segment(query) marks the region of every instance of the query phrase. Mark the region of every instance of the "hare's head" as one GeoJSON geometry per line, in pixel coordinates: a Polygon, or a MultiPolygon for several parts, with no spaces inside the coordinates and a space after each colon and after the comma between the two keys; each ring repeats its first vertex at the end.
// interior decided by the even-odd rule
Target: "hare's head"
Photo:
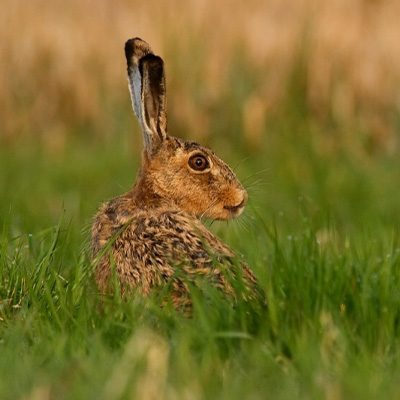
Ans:
{"type": "Polygon", "coordinates": [[[133,107],[136,115],[141,125],[144,141],[144,157],[139,184],[142,191],[148,191],[163,203],[169,203],[184,211],[199,217],[203,216],[213,219],[227,219],[240,215],[247,201],[247,193],[238,180],[229,166],[220,159],[211,150],[193,142],[189,142],[167,135],[166,102],[165,74],[163,60],[153,54],[148,44],[139,38],[127,40],[125,47],[125,52],[127,60],[129,85],[133,107]]]}

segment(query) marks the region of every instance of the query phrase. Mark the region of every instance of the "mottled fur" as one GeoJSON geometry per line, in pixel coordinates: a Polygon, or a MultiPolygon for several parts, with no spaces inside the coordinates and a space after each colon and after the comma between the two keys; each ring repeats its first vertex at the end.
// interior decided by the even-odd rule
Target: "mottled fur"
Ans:
{"type": "MultiPolygon", "coordinates": [[[[92,250],[96,265],[96,280],[101,291],[107,291],[114,268],[123,290],[127,288],[137,288],[147,295],[152,287],[165,285],[166,281],[172,283],[174,303],[178,306],[188,302],[184,280],[180,278],[183,274],[188,280],[199,275],[205,276],[226,292],[231,293],[232,289],[223,269],[233,266],[234,253],[199,221],[202,216],[212,219],[229,219],[241,213],[247,201],[247,194],[229,167],[210,150],[193,142],[189,142],[167,135],[165,84],[164,68],[161,58],[154,56],[148,44],[137,38],[128,40],[125,47],[128,66],[129,85],[134,111],[141,124],[145,146],[142,165],[135,185],[129,192],[102,205],[95,219],[92,229],[92,250]],[[208,163],[203,171],[192,168],[189,159],[199,156],[208,163]]],[[[244,265],[242,271],[250,287],[255,280],[250,270],[244,265]]]]}

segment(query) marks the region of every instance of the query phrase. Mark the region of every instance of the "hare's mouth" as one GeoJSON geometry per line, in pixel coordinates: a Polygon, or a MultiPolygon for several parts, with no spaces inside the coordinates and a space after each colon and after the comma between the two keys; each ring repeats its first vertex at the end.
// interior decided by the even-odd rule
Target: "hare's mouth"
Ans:
{"type": "Polygon", "coordinates": [[[223,208],[231,212],[232,213],[236,213],[241,209],[244,207],[246,200],[244,197],[243,199],[239,204],[232,206],[225,205],[223,208]]]}

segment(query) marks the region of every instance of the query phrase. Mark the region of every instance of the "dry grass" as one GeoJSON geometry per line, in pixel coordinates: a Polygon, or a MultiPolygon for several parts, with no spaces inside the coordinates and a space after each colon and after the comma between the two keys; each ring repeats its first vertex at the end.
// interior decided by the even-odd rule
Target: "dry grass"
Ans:
{"type": "Polygon", "coordinates": [[[400,2],[396,0],[251,0],[245,1],[233,0],[145,1],[92,1],[2,0],[0,17],[0,100],[1,138],[12,138],[20,134],[39,134],[50,139],[61,138],[74,126],[92,126],[103,135],[111,124],[105,111],[120,106],[128,105],[122,44],[128,37],[141,36],[150,42],[155,50],[167,60],[170,112],[173,121],[196,136],[206,133],[210,124],[210,110],[220,107],[229,96],[236,80],[252,83],[241,94],[242,113],[241,118],[245,136],[255,141],[262,133],[267,117],[289,98],[293,73],[301,67],[301,95],[308,109],[321,121],[335,121],[350,127],[356,125],[372,133],[378,141],[390,144],[393,138],[394,116],[398,115],[400,107],[398,86],[400,82],[400,2]]]}

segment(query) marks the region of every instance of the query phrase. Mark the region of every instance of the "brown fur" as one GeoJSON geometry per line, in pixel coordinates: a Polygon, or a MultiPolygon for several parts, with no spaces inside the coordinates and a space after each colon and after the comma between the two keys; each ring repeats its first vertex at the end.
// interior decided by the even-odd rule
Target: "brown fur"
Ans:
{"type": "MultiPolygon", "coordinates": [[[[148,294],[152,287],[164,285],[167,281],[172,283],[174,303],[178,306],[188,302],[185,285],[177,272],[183,273],[187,278],[204,275],[227,293],[233,292],[230,283],[226,280],[222,269],[233,264],[234,253],[201,223],[200,217],[225,220],[240,215],[247,201],[247,193],[228,166],[210,150],[195,143],[168,136],[166,132],[165,93],[165,81],[162,59],[153,55],[148,44],[139,39],[130,39],[125,48],[128,65],[128,74],[134,110],[142,126],[145,147],[142,165],[135,185],[129,192],[102,205],[95,219],[92,229],[92,251],[96,264],[96,280],[101,291],[108,291],[113,265],[122,288],[137,288],[144,294],[148,294]],[[187,161],[198,154],[208,161],[207,168],[203,171],[194,170],[187,161]]],[[[256,281],[248,267],[243,266],[243,273],[249,283],[256,281]]]]}

